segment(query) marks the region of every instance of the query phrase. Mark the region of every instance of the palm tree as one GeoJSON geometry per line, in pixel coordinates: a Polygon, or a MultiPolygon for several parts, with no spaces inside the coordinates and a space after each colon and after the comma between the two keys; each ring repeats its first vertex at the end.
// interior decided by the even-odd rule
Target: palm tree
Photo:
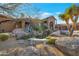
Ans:
{"type": "Polygon", "coordinates": [[[70,32],[69,20],[69,15],[67,14],[61,14],[58,16],[62,19],[61,20],[65,21],[69,32],[70,32]]]}

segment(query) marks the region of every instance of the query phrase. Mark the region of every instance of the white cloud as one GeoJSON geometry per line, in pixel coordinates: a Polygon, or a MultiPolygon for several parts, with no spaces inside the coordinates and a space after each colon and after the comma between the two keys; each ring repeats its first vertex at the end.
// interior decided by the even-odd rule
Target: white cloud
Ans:
{"type": "MultiPolygon", "coordinates": [[[[60,12],[51,13],[47,12],[41,12],[40,14],[32,16],[34,18],[44,19],[45,18],[50,16],[54,16],[56,18],[57,22],[57,24],[66,24],[65,21],[63,21],[57,16],[62,13],[60,12]]],[[[70,19],[69,22],[70,23],[72,23],[70,19]]]]}
{"type": "Polygon", "coordinates": [[[65,21],[63,21],[57,16],[59,15],[54,15],[55,19],[56,17],[57,23],[58,24],[65,24],[65,21]]]}
{"type": "MultiPolygon", "coordinates": [[[[65,21],[62,20],[57,16],[63,12],[56,12],[55,11],[54,16],[57,20],[57,24],[66,24],[65,21]]],[[[69,23],[72,23],[71,19],[70,21],[69,19],[69,23]]],[[[78,21],[79,23],[79,20],[78,21]]]]}
{"type": "Polygon", "coordinates": [[[48,17],[52,15],[52,13],[48,13],[47,12],[40,14],[41,19],[44,18],[48,17]]]}
{"type": "Polygon", "coordinates": [[[34,18],[36,18],[43,19],[50,16],[54,16],[57,20],[57,24],[65,24],[65,21],[63,21],[57,16],[62,13],[60,12],[51,13],[47,12],[41,12],[40,14],[32,16],[34,18]]]}
{"type": "MultiPolygon", "coordinates": [[[[57,16],[59,15],[54,15],[54,16],[57,20],[57,24],[66,24],[66,22],[62,20],[57,16]]],[[[71,25],[72,22],[69,18],[69,22],[71,25]]],[[[79,20],[78,21],[79,23],[79,20]]]]}
{"type": "Polygon", "coordinates": [[[50,13],[48,12],[40,12],[39,14],[31,16],[34,18],[38,18],[41,19],[54,15],[59,15],[61,12],[50,13]]]}
{"type": "Polygon", "coordinates": [[[57,12],[54,14],[58,15],[62,13],[61,12],[57,12]]]}
{"type": "Polygon", "coordinates": [[[44,18],[54,15],[52,13],[44,12],[41,13],[33,16],[31,17],[35,18],[44,19],[44,18]]]}

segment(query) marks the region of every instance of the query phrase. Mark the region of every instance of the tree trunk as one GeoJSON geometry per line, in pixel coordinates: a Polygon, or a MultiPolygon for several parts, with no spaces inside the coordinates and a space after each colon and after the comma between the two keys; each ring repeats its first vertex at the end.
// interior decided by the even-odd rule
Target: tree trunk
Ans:
{"type": "Polygon", "coordinates": [[[76,23],[74,21],[73,23],[72,26],[73,24],[73,29],[76,30],[77,28],[76,27],[76,23]]]}
{"type": "Polygon", "coordinates": [[[72,17],[71,16],[72,26],[74,30],[78,29],[76,28],[76,24],[72,17]]]}
{"type": "Polygon", "coordinates": [[[72,28],[70,28],[70,32],[71,30],[70,35],[71,37],[73,35],[73,31],[77,29],[76,27],[76,23],[73,19],[73,17],[71,17],[72,24],[72,28]]]}
{"type": "Polygon", "coordinates": [[[75,18],[75,23],[77,23],[78,19],[78,15],[76,15],[75,18]]]}
{"type": "Polygon", "coordinates": [[[70,28],[68,21],[66,21],[66,23],[69,33],[71,31],[70,28]]]}

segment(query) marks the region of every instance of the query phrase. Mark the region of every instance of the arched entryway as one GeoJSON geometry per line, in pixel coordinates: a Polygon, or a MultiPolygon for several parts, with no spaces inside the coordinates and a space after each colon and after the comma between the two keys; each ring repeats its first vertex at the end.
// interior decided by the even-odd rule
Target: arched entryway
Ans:
{"type": "Polygon", "coordinates": [[[55,29],[54,25],[55,27],[55,23],[53,21],[49,21],[48,23],[48,27],[50,30],[54,30],[55,29]]]}

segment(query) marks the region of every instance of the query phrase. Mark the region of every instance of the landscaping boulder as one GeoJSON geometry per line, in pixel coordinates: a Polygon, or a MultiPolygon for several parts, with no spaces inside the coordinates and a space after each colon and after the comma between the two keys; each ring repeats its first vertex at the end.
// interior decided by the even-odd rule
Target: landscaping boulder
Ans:
{"type": "Polygon", "coordinates": [[[29,47],[25,48],[25,52],[19,55],[28,56],[40,56],[39,50],[32,46],[27,46],[29,47]]]}
{"type": "Polygon", "coordinates": [[[16,37],[19,38],[23,36],[28,35],[28,33],[24,32],[22,29],[18,28],[19,29],[14,29],[12,33],[15,34],[16,37]]]}
{"type": "Polygon", "coordinates": [[[39,56],[39,50],[32,46],[29,46],[25,48],[18,47],[16,48],[10,48],[5,50],[1,50],[0,52],[0,56],[39,56]]]}
{"type": "Polygon", "coordinates": [[[55,41],[56,47],[66,54],[67,55],[75,55],[73,56],[79,55],[79,37],[61,37],[63,38],[59,38],[59,39],[55,41]]]}

